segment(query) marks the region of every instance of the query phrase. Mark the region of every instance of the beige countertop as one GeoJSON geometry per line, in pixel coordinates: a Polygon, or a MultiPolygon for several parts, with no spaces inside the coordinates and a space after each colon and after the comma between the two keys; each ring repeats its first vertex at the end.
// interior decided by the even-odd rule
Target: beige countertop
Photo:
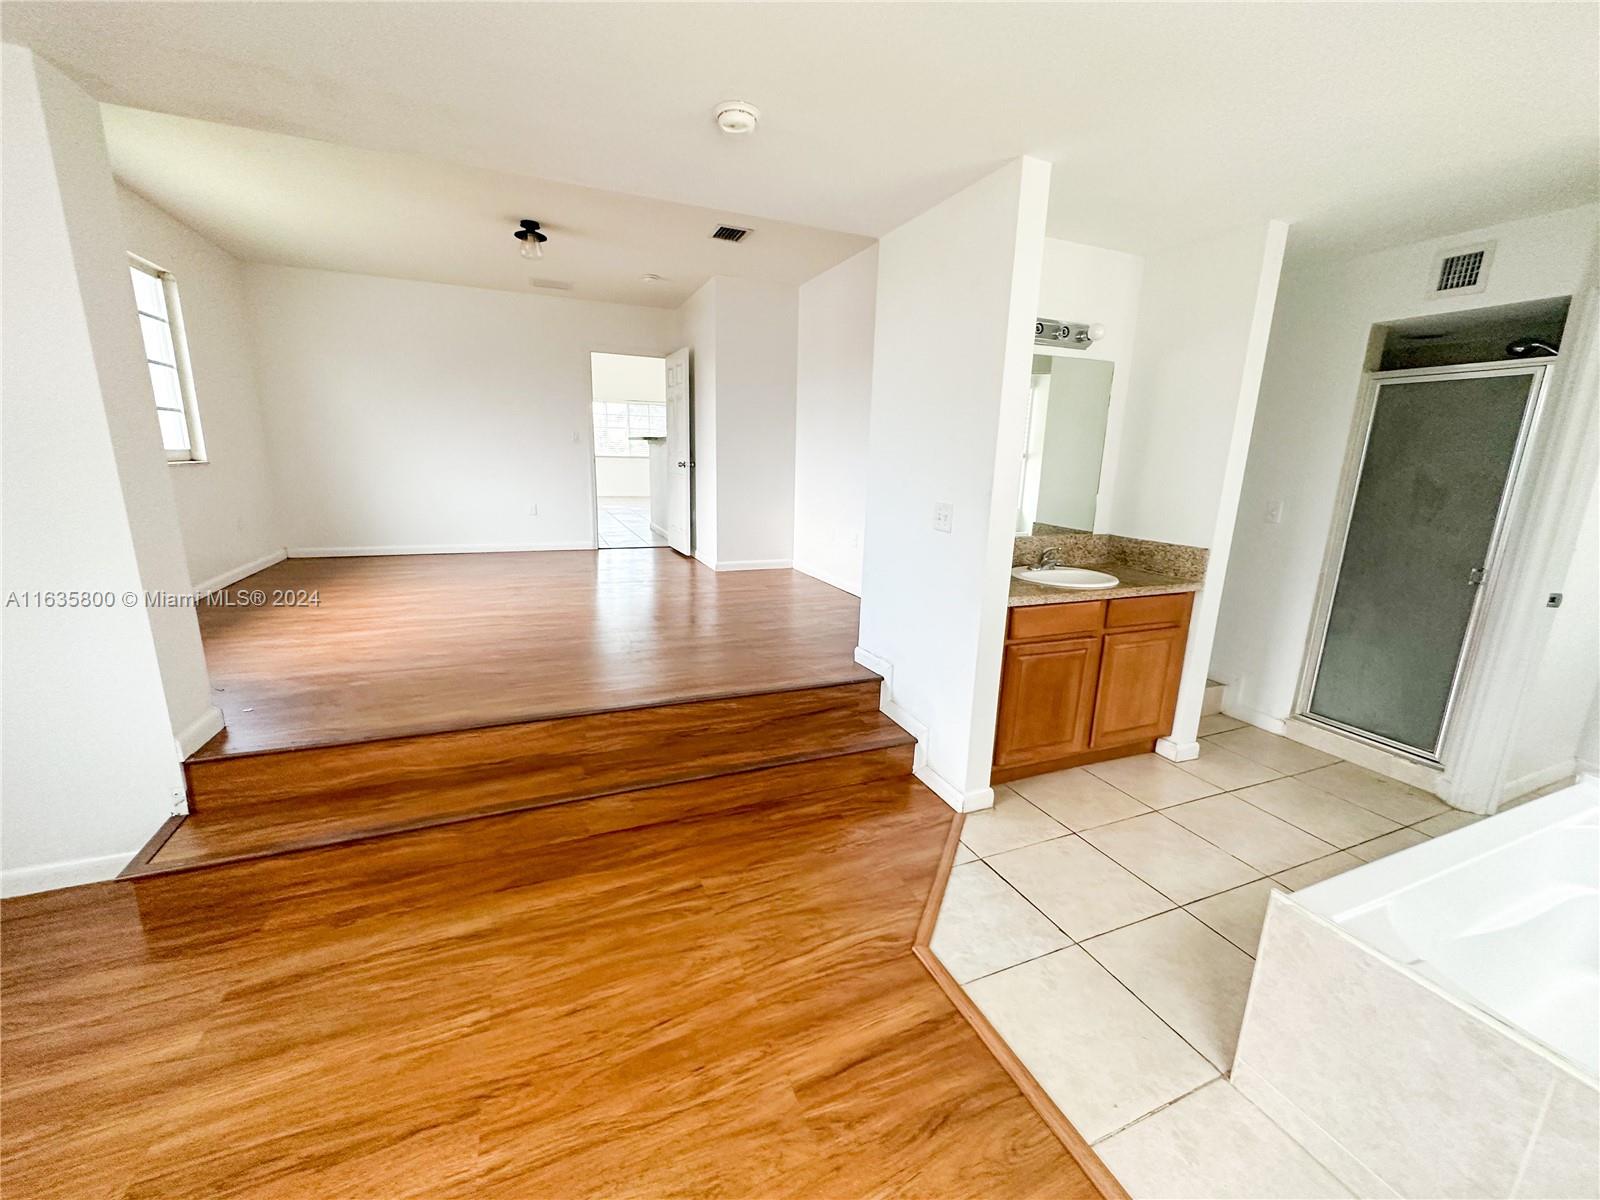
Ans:
{"type": "Polygon", "coordinates": [[[1119,586],[1090,590],[1072,590],[1031,583],[1011,577],[1008,607],[1068,603],[1146,595],[1194,592],[1200,589],[1201,581],[1159,574],[1122,563],[1074,563],[1070,565],[1112,574],[1120,580],[1119,586]]]}

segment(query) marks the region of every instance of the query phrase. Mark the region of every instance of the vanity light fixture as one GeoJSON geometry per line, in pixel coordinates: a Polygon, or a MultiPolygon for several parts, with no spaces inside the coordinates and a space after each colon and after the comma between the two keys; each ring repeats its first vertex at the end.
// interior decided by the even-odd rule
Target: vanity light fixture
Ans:
{"type": "Polygon", "coordinates": [[[550,239],[542,232],[539,221],[528,219],[522,219],[514,235],[521,243],[521,256],[527,259],[543,259],[543,244],[550,239]]]}
{"type": "Polygon", "coordinates": [[[1035,325],[1035,343],[1039,345],[1058,346],[1075,349],[1085,349],[1105,336],[1105,327],[1100,324],[1088,324],[1058,321],[1046,318],[1038,318],[1035,325]]]}

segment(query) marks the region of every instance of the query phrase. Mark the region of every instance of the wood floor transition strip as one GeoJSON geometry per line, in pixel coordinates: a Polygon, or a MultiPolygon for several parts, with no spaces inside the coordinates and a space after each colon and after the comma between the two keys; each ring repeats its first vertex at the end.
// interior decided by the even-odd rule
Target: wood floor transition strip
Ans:
{"type": "Polygon", "coordinates": [[[1057,1138],[1106,1200],[1131,1200],[1129,1194],[1053,1100],[931,949],[931,940],[959,846],[965,814],[958,814],[950,829],[942,857],[913,944],[914,954],[1029,1102],[1043,1122],[1057,1138]]]}

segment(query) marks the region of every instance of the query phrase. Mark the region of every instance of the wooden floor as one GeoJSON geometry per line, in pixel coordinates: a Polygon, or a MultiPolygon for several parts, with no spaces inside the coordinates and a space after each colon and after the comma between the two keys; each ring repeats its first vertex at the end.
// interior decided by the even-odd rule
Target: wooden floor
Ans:
{"type": "Polygon", "coordinates": [[[572,824],[597,800],[224,867],[10,899],[1,909],[0,1074],[5,1099],[0,1164],[6,1197],[636,1197],[1091,1197],[1092,1187],[910,950],[954,814],[908,777],[835,787],[820,764],[781,801],[588,837],[572,824]]]}
{"type": "Polygon", "coordinates": [[[791,570],[719,573],[666,549],[285,560],[226,591],[315,592],[317,606],[201,606],[200,623],[214,694],[228,727],[195,756],[201,758],[483,727],[559,716],[876,679],[853,661],[859,611],[855,597],[791,570]]]}

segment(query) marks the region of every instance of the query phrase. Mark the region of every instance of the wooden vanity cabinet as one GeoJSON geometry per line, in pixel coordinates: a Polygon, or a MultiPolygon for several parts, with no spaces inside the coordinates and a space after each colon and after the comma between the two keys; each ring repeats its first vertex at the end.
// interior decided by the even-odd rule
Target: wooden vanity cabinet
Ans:
{"type": "Polygon", "coordinates": [[[992,779],[997,782],[1091,761],[1148,751],[1172,726],[1193,594],[1176,593],[1013,608],[1009,615],[1003,663],[992,779]]]}

